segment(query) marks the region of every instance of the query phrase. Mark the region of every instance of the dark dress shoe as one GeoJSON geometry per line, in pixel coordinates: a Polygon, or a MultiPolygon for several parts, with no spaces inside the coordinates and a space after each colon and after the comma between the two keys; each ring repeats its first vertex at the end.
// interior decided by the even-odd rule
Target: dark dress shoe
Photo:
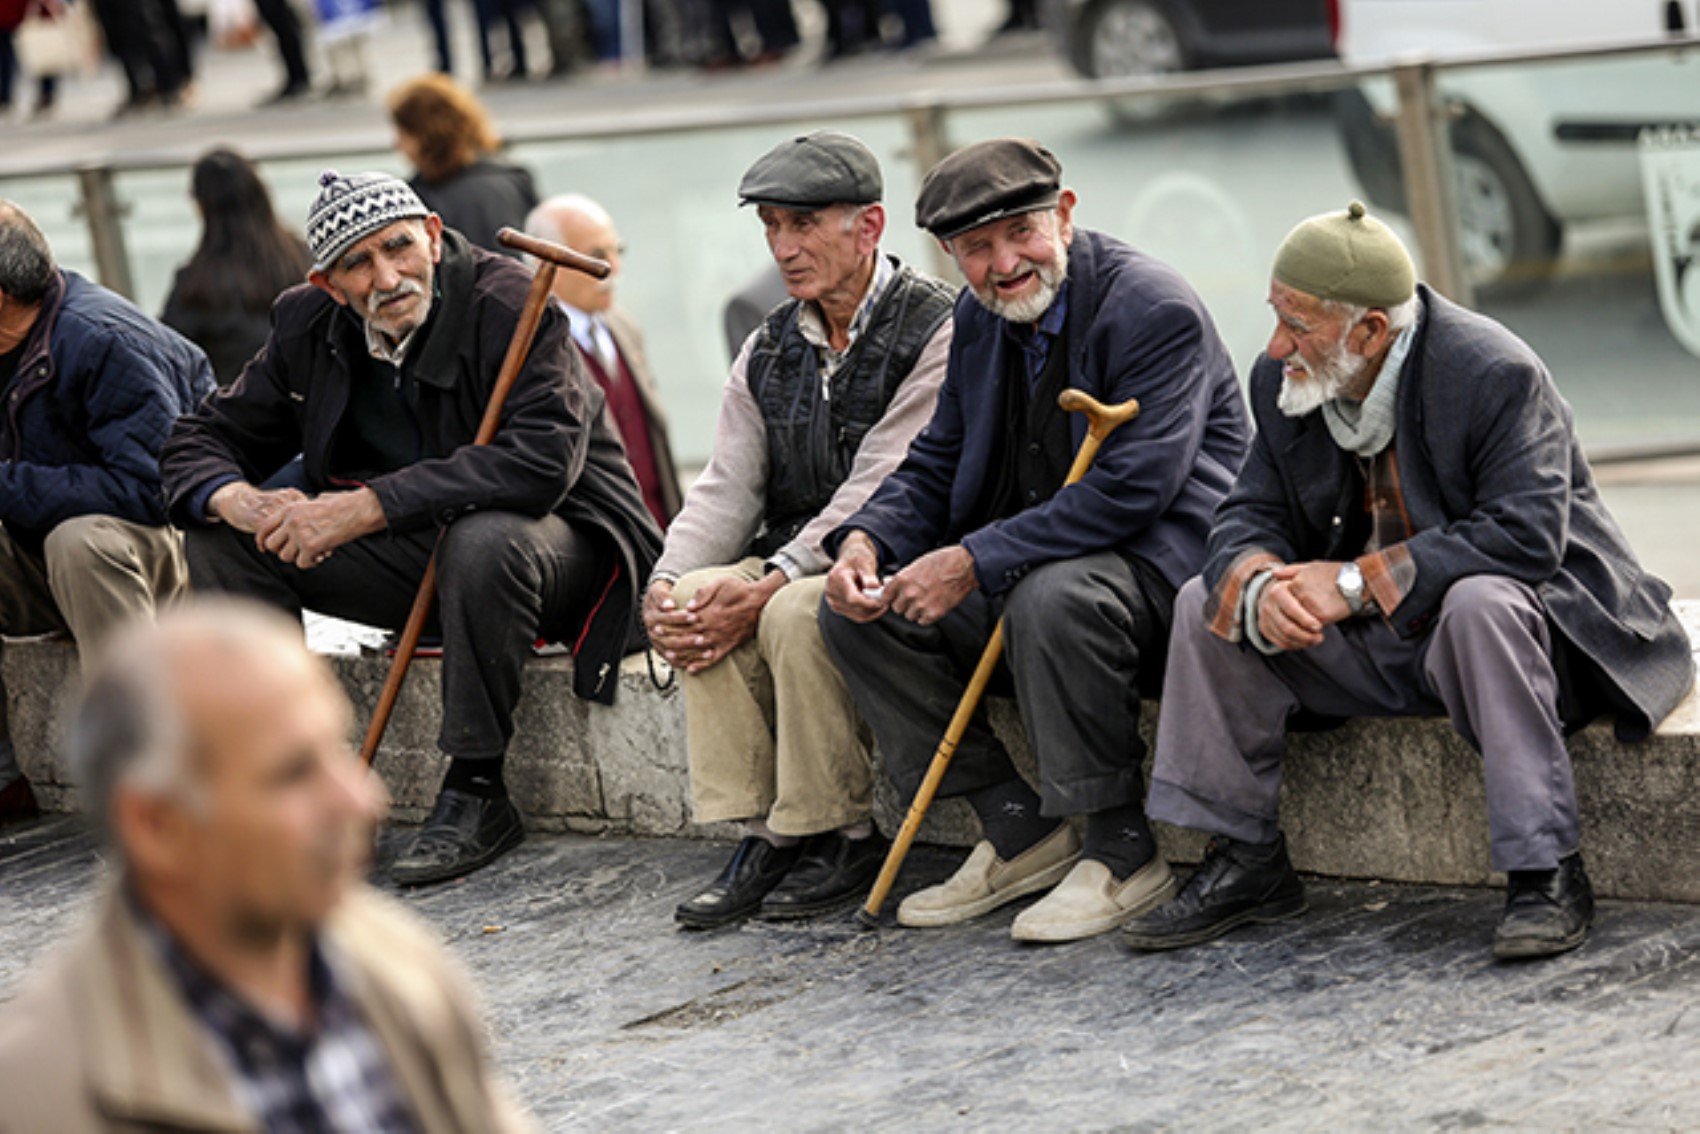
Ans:
{"type": "Polygon", "coordinates": [[[20,774],[0,791],[0,825],[23,821],[37,817],[40,813],[39,806],[28,780],[20,774]]]}
{"type": "Polygon", "coordinates": [[[1509,872],[1506,905],[1494,936],[1493,953],[1497,959],[1530,959],[1550,956],[1574,949],[1585,941],[1594,913],[1594,896],[1578,851],[1562,859],[1555,870],[1509,872]]]}
{"type": "Polygon", "coordinates": [[[676,907],[675,919],[686,928],[716,928],[747,917],[760,908],[763,899],[785,876],[799,858],[801,846],[777,847],[762,837],[748,836],[740,842],[727,866],[707,889],[676,907]]]}
{"type": "Polygon", "coordinates": [[[443,789],[423,827],[391,867],[391,878],[400,885],[418,885],[458,878],[485,865],[520,843],[525,837],[518,813],[505,792],[487,799],[454,789],[443,789]]]}
{"type": "Polygon", "coordinates": [[[889,848],[889,842],[876,830],[868,837],[852,841],[835,830],[815,835],[804,841],[798,860],[781,882],[760,903],[759,917],[780,920],[808,917],[840,908],[865,894],[877,876],[889,848]]]}
{"type": "Polygon", "coordinates": [[[1244,843],[1217,836],[1208,843],[1202,864],[1172,900],[1127,923],[1121,931],[1123,943],[1134,950],[1151,951],[1186,947],[1216,938],[1243,924],[1273,922],[1298,915],[1307,909],[1302,882],[1292,867],[1282,836],[1270,847],[1244,843]]]}

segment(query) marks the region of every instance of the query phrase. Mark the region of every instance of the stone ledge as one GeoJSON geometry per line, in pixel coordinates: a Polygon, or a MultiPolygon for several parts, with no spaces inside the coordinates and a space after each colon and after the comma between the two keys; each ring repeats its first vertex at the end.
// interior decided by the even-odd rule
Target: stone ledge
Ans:
{"type": "MultiPolygon", "coordinates": [[[[1449,885],[1489,883],[1485,806],[1478,759],[1444,719],[1356,720],[1332,732],[1295,735],[1290,742],[1283,795],[1283,821],[1299,869],[1327,875],[1449,885]]],[[[697,825],[690,820],[682,701],[677,690],[655,690],[641,656],[622,665],[618,703],[613,708],[586,704],[570,694],[571,661],[563,658],[539,658],[528,667],[508,767],[509,787],[536,829],[720,838],[736,834],[730,825],[697,825]]],[[[1623,746],[1599,723],[1570,740],[1590,872],[1601,895],[1642,900],[1700,901],[1700,702],[1692,693],[1647,743],[1623,746]]],[[[67,810],[76,805],[76,788],[59,758],[62,715],[75,679],[75,650],[62,641],[8,643],[0,659],[15,746],[45,808],[67,810]]],[[[422,659],[414,664],[377,762],[401,820],[419,820],[432,799],[444,765],[434,743],[440,721],[437,661],[422,659]]],[[[364,721],[389,668],[384,657],[338,657],[331,660],[364,721]]],[[[945,800],[934,807],[920,837],[936,843],[969,845],[978,829],[963,803],[945,800]]],[[[993,704],[993,722],[1025,769],[1032,766],[1012,703],[993,704]]],[[[882,780],[877,805],[882,828],[894,832],[907,804],[882,780]]],[[[1162,834],[1165,847],[1180,859],[1196,855],[1201,841],[1190,833],[1169,829],[1162,834]]],[[[1700,638],[1700,602],[1677,604],[1693,638],[1700,638]]],[[[1148,703],[1143,730],[1149,742],[1157,705],[1148,703]]]]}

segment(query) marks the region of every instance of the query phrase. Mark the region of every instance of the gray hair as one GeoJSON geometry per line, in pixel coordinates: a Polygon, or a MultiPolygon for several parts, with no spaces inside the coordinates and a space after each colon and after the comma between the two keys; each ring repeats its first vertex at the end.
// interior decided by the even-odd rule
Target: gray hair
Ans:
{"type": "Polygon", "coordinates": [[[9,200],[0,199],[0,292],[22,304],[30,305],[40,302],[45,296],[54,278],[56,267],[51,249],[41,230],[23,209],[9,200]]]}
{"type": "MultiPolygon", "coordinates": [[[[1415,323],[1419,309],[1419,299],[1414,293],[1410,298],[1394,306],[1380,309],[1386,313],[1391,333],[1396,335],[1415,323]]],[[[1319,304],[1326,313],[1342,316],[1347,328],[1354,326],[1374,308],[1354,304],[1339,300],[1321,299],[1319,304]]]]}
{"type": "Polygon", "coordinates": [[[259,651],[281,647],[303,650],[299,625],[274,610],[248,600],[216,597],[195,599],[172,607],[155,622],[139,620],[128,625],[98,650],[66,731],[67,761],[82,787],[85,809],[109,835],[112,805],[122,789],[171,798],[195,808],[201,805],[197,766],[200,742],[184,709],[181,670],[188,658],[213,650],[219,660],[261,656],[259,651]]]}

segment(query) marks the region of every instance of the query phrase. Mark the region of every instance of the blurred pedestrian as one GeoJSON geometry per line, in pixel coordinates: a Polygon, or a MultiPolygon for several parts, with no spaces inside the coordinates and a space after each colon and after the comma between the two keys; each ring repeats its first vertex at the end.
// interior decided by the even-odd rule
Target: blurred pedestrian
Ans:
{"type": "Polygon", "coordinates": [[[27,70],[37,82],[37,97],[31,117],[41,117],[50,113],[56,105],[60,73],[74,65],[69,57],[82,55],[82,36],[93,37],[92,29],[80,28],[71,8],[72,0],[0,0],[0,113],[10,108],[17,83],[27,70]],[[64,57],[51,61],[23,57],[16,38],[26,22],[43,22],[55,25],[56,31],[68,39],[70,47],[52,54],[64,57]]]}
{"type": "Polygon", "coordinates": [[[477,24],[477,33],[482,66],[482,78],[485,83],[527,79],[529,71],[523,26],[520,21],[521,0],[473,0],[477,24]],[[504,65],[500,65],[492,31],[498,31],[506,44],[506,57],[504,65]]]}
{"type": "Polygon", "coordinates": [[[325,94],[334,97],[363,95],[368,87],[368,71],[365,58],[366,44],[382,17],[382,11],[377,0],[315,0],[319,21],[318,36],[331,71],[332,81],[325,94]]]}
{"type": "Polygon", "coordinates": [[[556,196],[536,207],[526,219],[526,231],[609,263],[613,270],[603,281],[577,271],[558,271],[552,293],[568,314],[571,337],[587,370],[605,393],[608,409],[620,431],[629,460],[649,510],[663,531],[680,506],[682,493],[668,438],[666,417],[649,366],[640,329],[632,317],[615,305],[615,288],[620,275],[623,247],[611,217],[599,203],[583,195],[556,196]]]}
{"type": "Polygon", "coordinates": [[[432,33],[437,71],[450,76],[453,72],[451,32],[445,8],[445,0],[423,0],[423,9],[432,33]]]}
{"type": "Polygon", "coordinates": [[[191,258],[178,269],[160,319],[206,351],[219,387],[227,386],[266,341],[273,301],[285,289],[305,282],[311,263],[306,241],[279,222],[267,187],[250,161],[228,148],[217,148],[200,157],[191,171],[191,194],[203,224],[201,240],[191,258]]]}
{"type": "Polygon", "coordinates": [[[158,0],[92,0],[94,11],[102,27],[109,51],[119,62],[125,74],[127,94],[113,115],[118,119],[152,108],[175,108],[180,106],[189,76],[182,47],[172,23],[176,5],[168,12],[158,0]]]}
{"type": "Polygon", "coordinates": [[[11,1131],[473,1131],[501,1134],[531,1128],[496,1073],[469,983],[418,918],[361,883],[384,790],[347,745],[353,712],[327,665],[304,648],[298,627],[257,607],[227,601],[179,610],[114,642],[77,709],[68,744],[84,797],[108,837],[117,872],[83,938],[8,1005],[0,1032],[0,1092],[11,1131]]]}
{"type": "Polygon", "coordinates": [[[706,65],[711,69],[777,62],[799,45],[800,39],[790,0],[709,0],[707,35],[710,43],[706,65]],[[754,31],[756,52],[746,57],[741,50],[734,20],[741,17],[748,19],[754,31]]]}
{"type": "Polygon", "coordinates": [[[486,110],[469,90],[449,76],[433,73],[410,79],[391,93],[388,110],[396,132],[395,147],[418,171],[408,184],[428,208],[440,216],[445,224],[486,250],[514,254],[496,243],[496,232],[505,225],[520,229],[539,200],[531,173],[525,168],[495,158],[502,145],[486,110]]]}
{"type": "Polygon", "coordinates": [[[256,10],[274,36],[279,57],[285,69],[285,78],[281,87],[261,105],[274,105],[304,98],[311,91],[311,73],[306,57],[300,20],[291,0],[254,0],[256,10]]]}

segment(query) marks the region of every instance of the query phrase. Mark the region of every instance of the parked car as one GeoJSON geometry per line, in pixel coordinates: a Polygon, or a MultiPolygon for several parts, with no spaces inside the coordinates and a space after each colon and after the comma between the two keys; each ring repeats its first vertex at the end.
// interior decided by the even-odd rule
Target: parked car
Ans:
{"type": "Polygon", "coordinates": [[[1301,60],[1333,55],[1332,22],[1336,0],[1047,0],[1043,19],[1059,49],[1077,72],[1090,79],[1156,75],[1185,70],[1301,60]]]}
{"type": "MultiPolygon", "coordinates": [[[[1443,96],[1457,107],[1451,123],[1461,253],[1476,284],[1503,290],[1525,289],[1549,275],[1561,250],[1565,228],[1575,222],[1640,214],[1644,208],[1635,140],[1642,128],[1700,120],[1700,59],[1692,53],[1662,52],[1605,59],[1443,70],[1437,80],[1443,96]]],[[[1673,36],[1689,39],[1700,20],[1699,0],[1339,0],[1336,51],[1347,65],[1374,65],[1420,54],[1441,62],[1471,55],[1606,44],[1673,36]]],[[[1338,113],[1350,164],[1372,203],[1395,212],[1405,211],[1405,194],[1391,121],[1397,102],[1390,82],[1374,82],[1341,96],[1338,113]]]]}

